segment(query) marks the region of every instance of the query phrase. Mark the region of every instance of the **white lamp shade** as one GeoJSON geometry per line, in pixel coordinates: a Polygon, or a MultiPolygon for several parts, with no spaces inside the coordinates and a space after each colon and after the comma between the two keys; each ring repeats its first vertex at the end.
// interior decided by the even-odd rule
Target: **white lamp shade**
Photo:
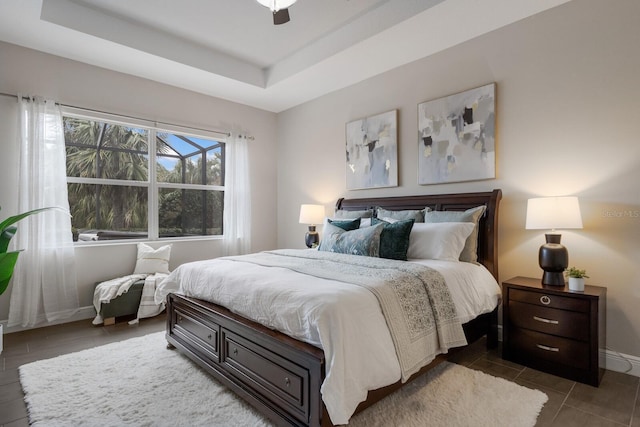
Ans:
{"type": "Polygon", "coordinates": [[[583,227],[582,222],[578,199],[577,197],[544,197],[528,199],[526,217],[526,229],[579,229],[583,227]]]}
{"type": "Polygon", "coordinates": [[[282,9],[287,9],[292,5],[298,0],[257,0],[257,2],[264,6],[269,8],[272,12],[276,12],[282,9]]]}
{"type": "Polygon", "coordinates": [[[311,225],[320,224],[323,222],[325,215],[325,209],[323,205],[306,204],[302,204],[300,210],[299,223],[304,224],[309,224],[311,225]]]}

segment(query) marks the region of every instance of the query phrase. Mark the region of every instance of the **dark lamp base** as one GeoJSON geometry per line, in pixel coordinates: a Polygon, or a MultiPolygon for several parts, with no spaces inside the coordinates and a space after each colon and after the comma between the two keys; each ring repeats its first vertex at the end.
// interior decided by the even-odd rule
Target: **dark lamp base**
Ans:
{"type": "Polygon", "coordinates": [[[309,230],[305,235],[305,243],[308,248],[314,248],[318,246],[319,242],[319,235],[317,231],[316,230],[316,226],[309,226],[309,230]]]}
{"type": "Polygon", "coordinates": [[[542,284],[546,285],[555,286],[565,286],[564,276],[562,272],[555,272],[545,271],[542,278],[542,284]]]}
{"type": "Polygon", "coordinates": [[[539,264],[544,272],[542,279],[542,285],[559,286],[565,286],[564,278],[563,274],[568,265],[568,253],[567,248],[560,244],[561,234],[545,234],[546,239],[546,243],[539,248],[539,264]]]}

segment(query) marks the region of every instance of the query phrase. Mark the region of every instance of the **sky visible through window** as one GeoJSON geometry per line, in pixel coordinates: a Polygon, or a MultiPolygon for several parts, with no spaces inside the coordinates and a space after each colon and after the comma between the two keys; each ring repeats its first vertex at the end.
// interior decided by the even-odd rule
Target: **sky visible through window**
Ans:
{"type": "MultiPolygon", "coordinates": [[[[199,149],[191,144],[190,144],[174,134],[164,133],[162,137],[177,154],[184,156],[196,153],[199,149]]],[[[214,151],[220,151],[219,142],[217,141],[188,136],[186,138],[203,148],[218,147],[213,151],[207,149],[207,156],[208,158],[212,156],[214,151]]],[[[178,163],[179,159],[175,157],[164,157],[159,153],[157,160],[158,163],[169,171],[173,171],[178,163]]],[[[193,155],[185,159],[194,164],[198,161],[199,157],[198,155],[193,155]]]]}

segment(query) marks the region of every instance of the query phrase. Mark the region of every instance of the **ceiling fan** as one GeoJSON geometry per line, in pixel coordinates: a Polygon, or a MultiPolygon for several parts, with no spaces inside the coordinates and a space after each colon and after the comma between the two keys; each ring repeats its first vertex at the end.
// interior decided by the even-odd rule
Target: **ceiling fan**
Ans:
{"type": "Polygon", "coordinates": [[[273,14],[274,25],[280,25],[289,22],[290,18],[288,10],[289,7],[294,4],[298,0],[256,0],[257,2],[271,10],[273,14]]]}

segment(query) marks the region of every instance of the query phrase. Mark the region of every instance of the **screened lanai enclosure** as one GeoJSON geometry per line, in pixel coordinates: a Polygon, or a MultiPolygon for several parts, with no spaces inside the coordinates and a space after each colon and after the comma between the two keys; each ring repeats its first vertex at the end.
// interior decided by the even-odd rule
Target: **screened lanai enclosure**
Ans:
{"type": "Polygon", "coordinates": [[[223,235],[223,222],[225,141],[166,131],[158,128],[146,128],[78,117],[64,116],[64,120],[69,200],[75,241],[93,241],[127,239],[147,239],[223,235]]]}

